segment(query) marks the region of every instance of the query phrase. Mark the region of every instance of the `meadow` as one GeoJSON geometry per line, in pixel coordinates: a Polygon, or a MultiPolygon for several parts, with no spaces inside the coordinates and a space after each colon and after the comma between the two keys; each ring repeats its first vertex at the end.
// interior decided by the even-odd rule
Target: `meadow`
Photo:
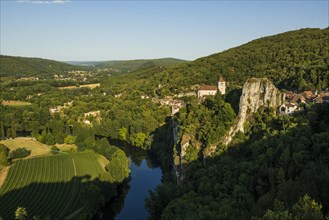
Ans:
{"type": "Polygon", "coordinates": [[[0,143],[6,146],[11,151],[13,151],[19,148],[23,147],[31,151],[31,155],[28,157],[33,157],[48,154],[50,154],[50,146],[41,143],[37,141],[33,138],[27,137],[19,137],[17,138],[4,140],[0,141],[0,143]]]}
{"type": "Polygon", "coordinates": [[[28,102],[21,101],[9,100],[5,100],[7,101],[2,101],[2,103],[1,104],[5,106],[12,106],[16,107],[23,106],[32,105],[32,103],[28,102]]]}
{"type": "Polygon", "coordinates": [[[88,88],[93,89],[97,87],[100,87],[100,83],[97,83],[93,84],[86,84],[78,86],[72,86],[58,87],[60,89],[70,89],[81,88],[85,87],[88,88]]]}

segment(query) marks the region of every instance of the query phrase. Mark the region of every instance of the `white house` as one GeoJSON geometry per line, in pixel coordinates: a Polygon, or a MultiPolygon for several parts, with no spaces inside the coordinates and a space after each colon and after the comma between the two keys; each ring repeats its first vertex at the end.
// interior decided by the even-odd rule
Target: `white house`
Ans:
{"type": "Polygon", "coordinates": [[[201,85],[198,91],[198,98],[203,98],[201,97],[212,95],[216,95],[218,88],[217,86],[203,85],[202,87],[201,85]]]}
{"type": "Polygon", "coordinates": [[[298,106],[297,104],[293,104],[289,103],[285,105],[286,104],[284,104],[279,107],[279,110],[281,114],[291,114],[295,112],[297,109],[298,111],[298,106]]]}
{"type": "Polygon", "coordinates": [[[223,77],[220,77],[217,82],[217,86],[205,85],[200,86],[199,90],[198,91],[198,98],[203,98],[201,97],[212,95],[216,95],[217,91],[220,91],[223,96],[226,92],[226,83],[223,77]]]}

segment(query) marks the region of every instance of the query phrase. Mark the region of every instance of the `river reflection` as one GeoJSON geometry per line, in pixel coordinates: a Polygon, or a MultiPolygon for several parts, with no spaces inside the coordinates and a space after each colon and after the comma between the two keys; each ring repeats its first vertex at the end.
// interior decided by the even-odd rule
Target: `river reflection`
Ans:
{"type": "Polygon", "coordinates": [[[144,202],[145,198],[149,196],[149,190],[153,189],[160,183],[161,179],[161,168],[150,168],[147,164],[146,159],[143,159],[139,167],[133,163],[131,165],[131,180],[129,184],[130,188],[124,202],[124,206],[120,213],[116,216],[115,220],[138,219],[148,219],[148,213],[144,206],[144,202]]]}
{"type": "Polygon", "coordinates": [[[119,194],[117,198],[109,203],[104,207],[102,209],[95,219],[135,220],[140,220],[147,219],[149,214],[148,213],[144,206],[144,200],[149,196],[149,191],[154,189],[161,181],[162,172],[158,165],[147,152],[128,145],[124,143],[113,140],[109,142],[125,151],[126,155],[131,159],[131,171],[129,179],[119,187],[119,194]]]}

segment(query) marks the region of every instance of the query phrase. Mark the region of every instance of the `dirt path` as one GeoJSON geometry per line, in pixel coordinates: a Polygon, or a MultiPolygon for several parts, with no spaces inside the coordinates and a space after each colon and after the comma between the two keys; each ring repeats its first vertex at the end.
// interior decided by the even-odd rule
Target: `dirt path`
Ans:
{"type": "Polygon", "coordinates": [[[8,173],[10,167],[8,166],[9,167],[4,167],[0,169],[0,187],[1,187],[3,183],[4,183],[8,173]]]}

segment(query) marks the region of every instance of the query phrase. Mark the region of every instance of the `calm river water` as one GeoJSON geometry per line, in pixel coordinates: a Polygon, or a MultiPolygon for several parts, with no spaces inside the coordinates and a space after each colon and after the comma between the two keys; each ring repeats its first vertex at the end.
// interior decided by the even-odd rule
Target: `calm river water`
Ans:
{"type": "Polygon", "coordinates": [[[131,165],[131,180],[129,184],[130,188],[124,201],[124,206],[120,213],[115,217],[116,220],[139,219],[148,219],[148,213],[144,206],[144,200],[149,194],[149,190],[153,189],[160,183],[161,179],[161,168],[153,168],[147,165],[147,159],[144,159],[139,166],[133,163],[131,165]]]}
{"type": "Polygon", "coordinates": [[[124,184],[122,186],[121,192],[116,200],[109,203],[100,211],[98,215],[95,219],[107,219],[105,220],[113,219],[113,209],[115,209],[115,215],[114,220],[143,220],[148,218],[148,213],[144,206],[144,200],[149,196],[149,191],[154,189],[161,181],[162,172],[159,166],[156,165],[148,154],[144,151],[135,148],[137,147],[124,145],[121,143],[112,143],[124,150],[127,155],[131,160],[131,168],[130,179],[124,184]]]}

